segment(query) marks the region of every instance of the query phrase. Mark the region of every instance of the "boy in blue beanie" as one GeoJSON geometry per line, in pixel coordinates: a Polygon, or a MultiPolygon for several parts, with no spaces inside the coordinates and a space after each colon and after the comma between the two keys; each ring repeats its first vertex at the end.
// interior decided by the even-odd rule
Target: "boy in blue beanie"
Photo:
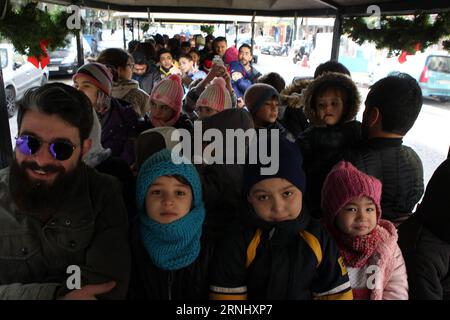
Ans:
{"type": "Polygon", "coordinates": [[[206,245],[202,231],[205,211],[202,199],[201,183],[197,172],[194,166],[167,149],[163,149],[146,160],[140,168],[137,179],[136,196],[138,212],[138,221],[135,221],[132,234],[133,265],[130,298],[135,299],[169,300],[174,299],[204,299],[208,297],[208,267],[212,249],[212,245],[206,245]]]}
{"type": "Polygon", "coordinates": [[[340,257],[337,246],[319,222],[313,219],[302,206],[302,197],[306,186],[305,175],[301,167],[302,157],[297,147],[284,139],[279,140],[279,171],[273,175],[261,175],[262,164],[246,165],[244,171],[244,194],[246,198],[246,210],[241,214],[245,220],[240,228],[230,234],[217,249],[211,270],[210,298],[217,300],[247,300],[293,299],[297,300],[314,299],[332,300],[337,299],[353,299],[347,272],[340,257]]]}

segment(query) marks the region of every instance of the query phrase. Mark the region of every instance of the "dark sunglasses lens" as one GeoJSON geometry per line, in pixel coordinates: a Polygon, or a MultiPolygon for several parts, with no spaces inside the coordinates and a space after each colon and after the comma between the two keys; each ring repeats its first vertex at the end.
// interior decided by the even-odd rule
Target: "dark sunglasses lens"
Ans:
{"type": "Polygon", "coordinates": [[[60,141],[55,142],[51,143],[50,147],[50,151],[54,158],[58,160],[66,160],[70,158],[72,154],[74,149],[73,145],[68,142],[60,141]]]}
{"type": "Polygon", "coordinates": [[[22,135],[24,136],[19,136],[16,141],[16,145],[21,153],[22,153],[26,155],[31,155],[36,153],[39,149],[41,145],[40,141],[36,138],[32,136],[22,135]]]}

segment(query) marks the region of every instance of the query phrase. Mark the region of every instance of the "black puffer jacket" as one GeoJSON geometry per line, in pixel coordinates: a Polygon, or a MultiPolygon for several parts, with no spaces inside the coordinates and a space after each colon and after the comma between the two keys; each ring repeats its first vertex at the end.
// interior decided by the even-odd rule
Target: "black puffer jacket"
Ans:
{"type": "Polygon", "coordinates": [[[450,300],[450,205],[450,160],[445,160],[433,175],[427,187],[425,195],[414,216],[400,226],[399,231],[399,245],[404,256],[408,274],[409,290],[410,299],[417,299],[450,300]]]}
{"type": "Polygon", "coordinates": [[[310,209],[313,216],[317,218],[321,217],[320,203],[321,201],[321,191],[323,183],[327,175],[333,166],[342,159],[344,150],[358,144],[361,138],[361,123],[358,121],[351,121],[339,125],[324,127],[312,127],[306,130],[297,141],[304,159],[304,168],[307,179],[307,186],[305,196],[306,204],[310,209]]]}
{"type": "Polygon", "coordinates": [[[363,143],[358,147],[351,150],[345,154],[344,158],[360,170],[379,179],[383,184],[381,204],[383,218],[398,223],[410,216],[415,206],[422,196],[424,191],[423,174],[423,169],[421,160],[414,150],[409,147],[403,145],[402,139],[372,138],[363,143]]]}
{"type": "Polygon", "coordinates": [[[244,219],[240,224],[230,231],[222,242],[218,243],[211,271],[211,298],[217,300],[226,300],[230,299],[241,300],[274,300],[278,299],[301,300],[320,299],[327,300],[352,299],[352,293],[346,270],[339,255],[338,249],[334,241],[322,225],[316,220],[311,218],[305,208],[296,219],[273,223],[262,221],[250,207],[243,205],[241,215],[244,219]]]}

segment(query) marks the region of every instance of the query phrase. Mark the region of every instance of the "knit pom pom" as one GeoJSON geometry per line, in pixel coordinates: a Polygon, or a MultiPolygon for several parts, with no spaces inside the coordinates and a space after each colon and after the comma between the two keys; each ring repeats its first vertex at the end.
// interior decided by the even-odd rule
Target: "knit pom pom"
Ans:
{"type": "Polygon", "coordinates": [[[226,88],[226,84],[225,80],[221,77],[218,77],[214,79],[211,84],[214,85],[216,85],[220,87],[225,90],[226,88]]]}
{"type": "Polygon", "coordinates": [[[179,75],[173,74],[169,76],[168,79],[172,80],[173,81],[177,81],[181,86],[181,79],[179,75]]]}

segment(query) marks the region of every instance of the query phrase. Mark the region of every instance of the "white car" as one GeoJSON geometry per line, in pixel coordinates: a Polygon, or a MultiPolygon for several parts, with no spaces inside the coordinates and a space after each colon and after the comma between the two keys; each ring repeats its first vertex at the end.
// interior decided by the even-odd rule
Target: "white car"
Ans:
{"type": "Polygon", "coordinates": [[[48,82],[49,75],[48,68],[40,69],[42,68],[36,68],[34,65],[27,61],[27,57],[16,52],[14,48],[11,44],[4,43],[0,43],[0,54],[1,66],[3,74],[3,78],[5,89],[7,108],[9,117],[12,117],[16,111],[16,100],[21,98],[29,88],[42,85],[48,82]]]}

